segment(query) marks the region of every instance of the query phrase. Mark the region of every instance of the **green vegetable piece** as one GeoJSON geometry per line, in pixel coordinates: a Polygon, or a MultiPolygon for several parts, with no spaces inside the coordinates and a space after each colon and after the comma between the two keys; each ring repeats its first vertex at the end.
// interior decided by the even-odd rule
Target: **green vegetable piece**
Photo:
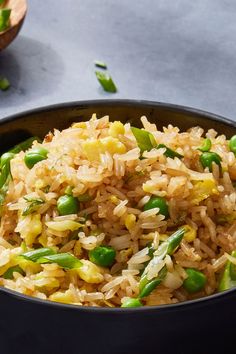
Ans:
{"type": "Polygon", "coordinates": [[[167,272],[167,270],[166,266],[164,266],[159,273],[158,277],[148,282],[146,278],[146,285],[142,286],[140,290],[141,290],[139,294],[139,298],[142,298],[147,296],[163,281],[166,276],[167,272]]]}
{"type": "Polygon", "coordinates": [[[9,86],[10,88],[10,83],[8,79],[6,78],[4,78],[0,77],[0,90],[4,91],[8,90],[9,86]]]}
{"type": "Polygon", "coordinates": [[[185,232],[185,228],[180,228],[174,233],[165,241],[160,244],[160,245],[154,253],[152,258],[145,267],[140,279],[139,286],[139,290],[141,295],[145,288],[152,280],[159,279],[163,280],[164,279],[166,275],[166,271],[165,266],[160,270],[158,276],[154,278],[148,279],[148,274],[151,269],[156,267],[157,264],[163,261],[163,260],[167,254],[172,255],[175,251],[179,245],[183,237],[185,232]]]}
{"type": "Polygon", "coordinates": [[[231,151],[235,154],[236,154],[236,135],[232,136],[229,142],[229,147],[231,151]]]}
{"type": "Polygon", "coordinates": [[[6,0],[0,0],[0,6],[4,4],[6,0]]]}
{"type": "Polygon", "coordinates": [[[94,250],[89,251],[89,257],[90,261],[98,265],[103,267],[107,267],[111,266],[114,262],[116,254],[116,251],[111,247],[103,246],[99,246],[93,249],[94,250]]]}
{"type": "Polygon", "coordinates": [[[41,142],[41,139],[39,137],[35,136],[34,136],[32,137],[31,137],[14,146],[14,147],[9,150],[10,152],[15,153],[15,154],[20,152],[21,151],[25,151],[29,149],[32,145],[35,140],[39,142],[41,142]]]}
{"type": "Polygon", "coordinates": [[[15,154],[11,152],[8,152],[4,153],[1,157],[0,161],[0,165],[1,169],[2,169],[4,165],[8,163],[13,157],[14,159],[15,154]]]}
{"type": "Polygon", "coordinates": [[[230,265],[231,267],[231,262],[228,261],[225,267],[224,271],[222,275],[218,286],[218,290],[219,292],[228,290],[232,288],[236,287],[236,280],[232,280],[231,277],[231,272],[230,265]]]}
{"type": "Polygon", "coordinates": [[[131,127],[131,130],[137,142],[137,144],[142,154],[145,151],[149,151],[157,145],[154,136],[149,132],[148,132],[145,130],[134,127],[131,127]]]}
{"type": "MultiPolygon", "coordinates": [[[[236,265],[231,262],[230,263],[230,276],[233,281],[236,281],[236,265]]],[[[233,252],[232,250],[231,256],[236,258],[236,250],[234,250],[233,252]]]]}
{"type": "Polygon", "coordinates": [[[77,199],[71,195],[64,195],[59,198],[57,202],[57,209],[60,215],[64,215],[77,214],[79,210],[79,203],[77,199]]]}
{"type": "Polygon", "coordinates": [[[95,60],[94,62],[95,66],[103,69],[107,69],[107,67],[106,63],[105,63],[101,61],[95,60]]]}
{"type": "Polygon", "coordinates": [[[142,302],[139,299],[135,298],[128,298],[121,306],[122,308],[126,308],[141,307],[143,306],[142,302]]]}
{"type": "Polygon", "coordinates": [[[169,212],[168,205],[165,199],[161,197],[160,197],[152,196],[149,201],[145,204],[143,210],[146,211],[155,208],[159,208],[159,214],[161,214],[165,216],[165,218],[168,218],[169,216],[169,212]]]}
{"type": "Polygon", "coordinates": [[[113,93],[117,92],[117,88],[112,78],[109,74],[101,72],[102,71],[95,71],[96,76],[99,82],[105,91],[112,93],[113,93]]]}
{"type": "Polygon", "coordinates": [[[169,148],[164,144],[158,144],[156,148],[158,149],[160,148],[164,148],[167,150],[164,153],[165,156],[173,159],[176,157],[180,159],[183,158],[183,155],[182,155],[175,151],[169,148]]]}
{"type": "Polygon", "coordinates": [[[204,169],[207,167],[208,167],[210,172],[212,172],[212,164],[213,162],[220,166],[221,164],[222,159],[221,158],[217,153],[213,152],[203,152],[201,156],[200,157],[200,161],[204,169]]]}
{"type": "Polygon", "coordinates": [[[55,251],[51,248],[40,248],[35,250],[26,252],[20,255],[22,257],[33,262],[37,262],[37,260],[41,258],[47,256],[56,254],[55,253],[55,251]]]}
{"type": "Polygon", "coordinates": [[[5,8],[1,9],[0,10],[0,32],[4,31],[9,28],[10,23],[10,19],[11,9],[5,8]]]}
{"type": "Polygon", "coordinates": [[[24,276],[25,274],[25,273],[19,265],[15,265],[17,266],[13,266],[9,268],[8,269],[2,276],[4,279],[13,279],[13,273],[16,272],[17,272],[24,276]]]}
{"type": "Polygon", "coordinates": [[[88,194],[85,193],[85,194],[78,196],[77,198],[79,202],[87,202],[92,200],[94,198],[92,197],[88,194]]]}
{"type": "Polygon", "coordinates": [[[24,197],[25,200],[29,203],[25,209],[23,210],[22,215],[25,216],[30,214],[36,211],[39,207],[41,205],[45,203],[44,200],[43,200],[40,198],[33,199],[24,197]]]}
{"type": "Polygon", "coordinates": [[[209,138],[205,138],[207,139],[204,139],[203,144],[197,149],[200,150],[202,152],[208,152],[211,148],[212,144],[210,139],[209,138]]]}
{"type": "Polygon", "coordinates": [[[56,263],[61,267],[67,270],[71,269],[75,269],[80,267],[82,266],[82,262],[77,258],[71,254],[69,253],[58,253],[60,254],[56,254],[45,256],[44,256],[41,258],[37,259],[37,263],[43,264],[52,263],[56,263]]]}
{"type": "Polygon", "coordinates": [[[24,160],[27,167],[30,169],[36,164],[41,161],[47,159],[47,156],[48,152],[45,148],[39,147],[38,148],[34,148],[26,153],[25,156],[24,160]]]}
{"type": "Polygon", "coordinates": [[[183,238],[184,234],[187,231],[183,228],[180,228],[167,239],[164,243],[166,242],[168,244],[167,253],[168,255],[172,255],[178,247],[183,238]]]}
{"type": "Polygon", "coordinates": [[[206,283],[206,276],[201,272],[195,269],[191,268],[188,268],[185,270],[188,276],[184,281],[183,284],[184,289],[189,293],[194,293],[199,291],[203,289],[206,283]]]}
{"type": "Polygon", "coordinates": [[[10,163],[11,159],[16,155],[12,154],[14,153],[8,152],[6,153],[5,153],[1,156],[0,165],[1,169],[0,180],[0,188],[2,188],[4,184],[5,184],[7,180],[10,175],[10,163]]]}

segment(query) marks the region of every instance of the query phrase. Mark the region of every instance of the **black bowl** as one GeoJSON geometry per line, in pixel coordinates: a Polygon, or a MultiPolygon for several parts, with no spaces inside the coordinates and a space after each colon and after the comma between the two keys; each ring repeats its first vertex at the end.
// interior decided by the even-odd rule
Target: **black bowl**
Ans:
{"type": "MultiPolygon", "coordinates": [[[[206,354],[228,352],[233,345],[236,311],[236,296],[235,289],[196,300],[170,305],[132,309],[119,309],[83,307],[54,303],[25,296],[1,287],[0,292],[0,354],[107,354],[156,353],[165,354],[174,353],[178,354],[193,353],[206,354]]],[[[205,112],[189,108],[167,104],[153,102],[120,100],[106,100],[69,103],[34,110],[6,118],[0,121],[0,132],[1,150],[5,151],[11,146],[32,135],[44,136],[48,131],[54,128],[63,129],[75,121],[88,120],[95,111],[99,117],[108,114],[112,120],[130,121],[138,127],[140,116],[145,115],[160,128],[172,124],[184,129],[199,125],[206,129],[213,128],[229,137],[236,133],[236,124],[230,120],[205,112]]]]}

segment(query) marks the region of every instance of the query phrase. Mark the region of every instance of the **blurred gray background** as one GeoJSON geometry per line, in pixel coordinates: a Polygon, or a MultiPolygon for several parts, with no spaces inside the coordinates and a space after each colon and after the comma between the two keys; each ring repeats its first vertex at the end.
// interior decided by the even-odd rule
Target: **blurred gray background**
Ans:
{"type": "Polygon", "coordinates": [[[46,1],[30,0],[26,19],[19,36],[6,50],[0,53],[0,75],[5,76],[11,81],[11,88],[6,92],[0,92],[0,118],[15,113],[37,107],[62,102],[88,99],[115,98],[144,99],[175,103],[194,107],[213,112],[236,120],[236,1],[232,0],[98,0],[52,0],[46,1]],[[104,60],[107,64],[110,72],[119,89],[119,93],[113,94],[105,93],[100,87],[94,74],[94,59],[104,60]]]}

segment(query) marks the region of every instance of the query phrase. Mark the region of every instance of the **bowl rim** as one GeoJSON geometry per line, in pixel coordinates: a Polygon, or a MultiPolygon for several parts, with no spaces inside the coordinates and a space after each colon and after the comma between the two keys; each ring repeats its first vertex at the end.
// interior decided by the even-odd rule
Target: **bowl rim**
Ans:
{"type": "MultiPolygon", "coordinates": [[[[13,121],[39,113],[40,114],[56,110],[65,109],[70,109],[82,107],[101,106],[105,105],[112,106],[118,105],[125,106],[133,106],[140,107],[144,106],[152,108],[153,107],[159,107],[181,113],[188,113],[222,123],[227,125],[236,127],[236,123],[232,120],[216,114],[203,110],[192,107],[181,105],[163,102],[145,100],[129,99],[93,99],[87,100],[66,102],[43,106],[24,111],[0,118],[0,126],[13,121]]],[[[85,312],[94,312],[103,314],[112,313],[110,314],[139,313],[147,313],[155,311],[162,312],[167,312],[184,309],[194,305],[195,307],[213,300],[219,301],[236,291],[236,288],[234,288],[221,292],[195,299],[180,302],[173,304],[168,304],[152,306],[146,306],[135,308],[117,308],[84,306],[73,304],[66,304],[38,298],[26,295],[10,289],[0,286],[0,292],[4,293],[20,300],[32,303],[36,305],[38,304],[55,308],[69,310],[73,310],[85,312]]]]}

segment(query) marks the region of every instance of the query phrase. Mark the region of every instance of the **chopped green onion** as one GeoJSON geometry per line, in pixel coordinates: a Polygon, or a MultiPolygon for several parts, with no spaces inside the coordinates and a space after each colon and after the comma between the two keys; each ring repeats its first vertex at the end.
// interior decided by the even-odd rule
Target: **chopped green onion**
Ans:
{"type": "Polygon", "coordinates": [[[141,276],[139,284],[139,290],[140,296],[146,296],[165,278],[166,272],[165,265],[161,269],[156,277],[152,276],[150,280],[149,274],[152,274],[152,269],[156,267],[157,264],[163,262],[163,261],[167,254],[172,255],[175,251],[179,245],[183,237],[185,232],[185,228],[180,228],[174,233],[165,241],[160,244],[156,251],[154,251],[152,259],[148,263],[145,268],[141,276]]]}
{"type": "Polygon", "coordinates": [[[46,256],[53,255],[55,254],[55,251],[51,248],[42,248],[27,252],[26,252],[20,255],[22,257],[33,262],[35,262],[39,259],[46,256]]]}
{"type": "Polygon", "coordinates": [[[164,144],[158,144],[156,148],[158,149],[163,148],[167,149],[166,150],[164,153],[165,156],[173,159],[176,157],[180,159],[183,158],[183,155],[182,155],[175,151],[169,148],[164,144]]]}
{"type": "Polygon", "coordinates": [[[37,198],[33,199],[24,197],[24,199],[30,204],[23,210],[22,215],[23,216],[25,216],[30,214],[36,211],[37,211],[38,207],[46,202],[40,198],[37,198]]]}
{"type": "Polygon", "coordinates": [[[43,264],[52,263],[56,263],[61,267],[65,268],[66,270],[71,269],[75,269],[80,267],[83,265],[81,261],[70,253],[60,253],[58,254],[44,256],[41,258],[37,259],[37,263],[43,264]]]}
{"type": "Polygon", "coordinates": [[[9,153],[5,153],[1,156],[0,165],[1,169],[0,180],[0,188],[2,188],[4,184],[5,184],[7,180],[10,175],[10,162],[14,155],[13,153],[7,152],[9,153]]]}
{"type": "Polygon", "coordinates": [[[200,271],[193,268],[187,268],[185,270],[188,276],[184,281],[183,284],[183,288],[189,293],[193,293],[201,291],[204,287],[206,283],[207,279],[205,275],[200,271]]]}
{"type": "Polygon", "coordinates": [[[0,76],[0,90],[5,91],[10,87],[10,83],[8,79],[6,78],[1,78],[0,76]]]}
{"type": "Polygon", "coordinates": [[[208,152],[211,148],[212,144],[210,139],[209,138],[205,138],[207,139],[204,139],[203,144],[197,149],[200,150],[202,152],[208,152]]]}
{"type": "Polygon", "coordinates": [[[115,84],[112,78],[109,74],[101,72],[102,71],[95,71],[96,76],[99,82],[105,91],[112,93],[118,92],[115,84]]]}
{"type": "Polygon", "coordinates": [[[15,266],[11,267],[1,276],[5,279],[13,279],[13,273],[16,272],[22,274],[20,275],[25,275],[25,273],[19,265],[17,265],[15,266]]]}
{"type": "MultiPolygon", "coordinates": [[[[218,291],[223,291],[228,290],[232,288],[236,287],[236,278],[235,269],[235,265],[231,264],[233,263],[229,261],[227,261],[225,268],[219,282],[218,291]]],[[[234,257],[236,257],[236,250],[235,250],[230,254],[234,257]]]]}
{"type": "Polygon", "coordinates": [[[0,9],[0,32],[4,31],[9,27],[10,23],[10,19],[11,9],[5,8],[4,9],[0,9]]]}
{"type": "Polygon", "coordinates": [[[166,266],[164,266],[159,273],[157,278],[154,279],[150,281],[145,285],[144,286],[141,290],[139,294],[139,298],[142,298],[148,296],[162,281],[166,277],[167,271],[167,270],[166,266]]]}
{"type": "Polygon", "coordinates": [[[154,136],[149,132],[148,132],[145,130],[134,127],[131,127],[131,130],[137,142],[137,144],[142,154],[145,151],[149,151],[154,147],[156,147],[156,142],[154,136]]]}
{"type": "Polygon", "coordinates": [[[142,307],[143,305],[140,300],[141,299],[133,298],[127,298],[123,304],[120,306],[123,308],[129,308],[138,307],[142,307]]]}
{"type": "Polygon", "coordinates": [[[21,151],[25,151],[29,149],[32,145],[35,140],[40,143],[41,141],[42,140],[38,137],[36,136],[32,136],[34,137],[31,137],[23,141],[16,145],[12,148],[9,151],[13,153],[19,153],[21,151]]]}
{"type": "Polygon", "coordinates": [[[95,66],[103,69],[107,69],[107,67],[106,63],[105,63],[101,61],[95,60],[94,62],[95,66]]]}
{"type": "MultiPolygon", "coordinates": [[[[230,263],[230,273],[231,279],[235,281],[236,279],[236,265],[231,262],[230,263]]],[[[233,252],[232,250],[231,256],[236,258],[236,250],[234,250],[233,252]]]]}

